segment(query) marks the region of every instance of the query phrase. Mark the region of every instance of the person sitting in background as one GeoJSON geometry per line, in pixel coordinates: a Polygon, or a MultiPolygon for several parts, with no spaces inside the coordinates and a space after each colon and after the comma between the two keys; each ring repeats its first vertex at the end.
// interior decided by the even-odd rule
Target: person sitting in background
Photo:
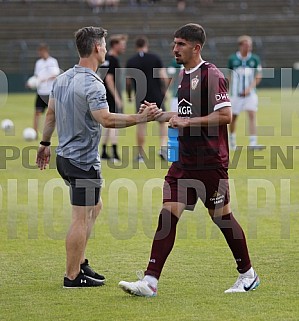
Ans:
{"type": "Polygon", "coordinates": [[[184,0],[178,0],[177,3],[177,7],[178,11],[184,11],[186,7],[186,1],[184,0]]]}
{"type": "Polygon", "coordinates": [[[103,8],[105,4],[105,0],[87,0],[87,4],[91,7],[93,12],[96,13],[100,12],[102,8],[103,8]]]}
{"type": "Polygon", "coordinates": [[[97,13],[101,11],[101,10],[105,10],[107,8],[112,8],[117,9],[119,4],[119,0],[87,0],[88,5],[92,8],[94,13],[97,13]]]}

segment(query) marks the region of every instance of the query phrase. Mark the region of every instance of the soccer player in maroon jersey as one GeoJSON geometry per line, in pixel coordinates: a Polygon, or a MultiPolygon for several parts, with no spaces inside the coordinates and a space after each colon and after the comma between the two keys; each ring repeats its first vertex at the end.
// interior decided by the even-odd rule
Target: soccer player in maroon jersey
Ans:
{"type": "Polygon", "coordinates": [[[223,75],[214,65],[203,60],[201,56],[201,52],[206,38],[204,29],[200,25],[191,23],[178,29],[174,35],[174,46],[173,50],[177,63],[184,65],[178,90],[178,114],[164,112],[162,116],[173,127],[179,129],[179,159],[172,164],[166,176],[163,191],[163,205],[159,218],[158,227],[153,241],[150,259],[144,277],[135,282],[120,281],[119,285],[123,290],[131,294],[141,296],[156,296],[158,281],[165,262],[174,245],[177,223],[184,210],[193,210],[199,197],[204,204],[212,220],[220,229],[224,236],[236,262],[239,275],[234,285],[224,292],[245,292],[256,289],[260,282],[258,277],[251,265],[244,232],[234,217],[230,206],[228,178],[228,163],[229,159],[227,125],[231,122],[231,104],[227,92],[227,83],[223,75]]]}

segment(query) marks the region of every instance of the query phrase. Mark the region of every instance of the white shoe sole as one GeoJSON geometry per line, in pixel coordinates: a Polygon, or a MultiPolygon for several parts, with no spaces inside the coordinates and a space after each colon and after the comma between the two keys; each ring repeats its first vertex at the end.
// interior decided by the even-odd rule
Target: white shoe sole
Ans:
{"type": "Polygon", "coordinates": [[[126,282],[121,281],[120,283],[119,281],[119,287],[125,292],[131,295],[143,297],[154,297],[157,295],[154,291],[153,294],[144,294],[140,292],[142,291],[137,291],[131,288],[130,287],[126,282]]]}

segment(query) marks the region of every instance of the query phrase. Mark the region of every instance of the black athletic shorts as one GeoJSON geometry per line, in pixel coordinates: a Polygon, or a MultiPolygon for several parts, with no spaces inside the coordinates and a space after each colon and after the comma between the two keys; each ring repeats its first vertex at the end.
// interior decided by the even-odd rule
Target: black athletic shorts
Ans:
{"type": "Polygon", "coordinates": [[[88,172],[77,167],[71,163],[69,159],[57,155],[56,162],[58,171],[61,176],[64,180],[66,184],[70,187],[70,200],[72,205],[81,206],[93,206],[98,204],[100,196],[100,191],[102,183],[101,175],[99,170],[95,170],[92,166],[88,172]]]}
{"type": "Polygon", "coordinates": [[[39,112],[43,113],[48,106],[49,99],[49,95],[38,95],[38,93],[36,97],[35,108],[37,112],[39,112]]]}

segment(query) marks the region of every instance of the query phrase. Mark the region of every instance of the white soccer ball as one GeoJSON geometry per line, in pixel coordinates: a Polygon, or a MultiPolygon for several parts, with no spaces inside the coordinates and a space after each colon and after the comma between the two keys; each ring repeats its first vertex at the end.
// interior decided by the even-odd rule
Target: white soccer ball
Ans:
{"type": "Polygon", "coordinates": [[[32,141],[36,139],[37,138],[37,134],[35,130],[32,128],[25,128],[23,132],[23,138],[27,141],[32,141]]]}
{"type": "Polygon", "coordinates": [[[14,122],[13,124],[12,120],[8,119],[3,119],[5,120],[2,120],[1,124],[1,128],[6,132],[7,132],[11,131],[14,127],[14,122]]]}
{"type": "Polygon", "coordinates": [[[32,89],[36,89],[39,83],[39,81],[37,77],[35,76],[31,76],[27,81],[26,83],[29,88],[32,89]]]}

